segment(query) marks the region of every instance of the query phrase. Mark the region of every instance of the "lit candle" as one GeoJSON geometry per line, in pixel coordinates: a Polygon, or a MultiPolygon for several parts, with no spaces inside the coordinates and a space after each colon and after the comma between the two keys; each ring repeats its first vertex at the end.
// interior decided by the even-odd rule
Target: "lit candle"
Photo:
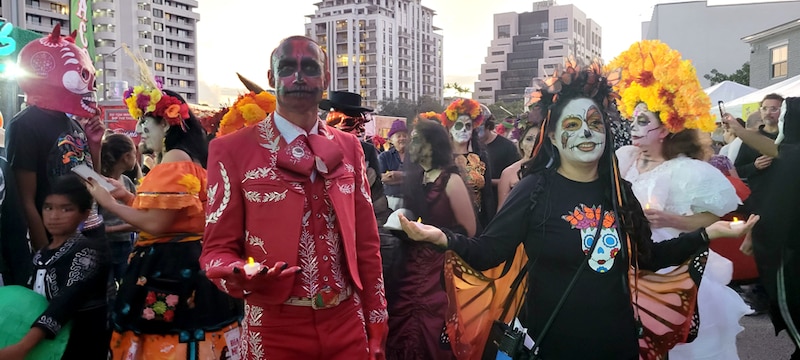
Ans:
{"type": "Polygon", "coordinates": [[[736,217],[734,217],[732,222],[730,222],[730,228],[735,231],[741,231],[742,227],[743,229],[745,225],[745,222],[740,220],[736,217]]]}
{"type": "Polygon", "coordinates": [[[650,208],[650,204],[648,203],[646,203],[645,208],[647,210],[651,209],[650,208]]]}
{"type": "Polygon", "coordinates": [[[420,223],[421,223],[421,217],[418,217],[417,221],[415,222],[420,223]]]}
{"type": "Polygon", "coordinates": [[[256,274],[261,270],[262,266],[260,263],[256,263],[253,258],[254,257],[248,257],[248,261],[246,265],[244,266],[244,270],[247,276],[250,277],[254,276],[256,274]]]}

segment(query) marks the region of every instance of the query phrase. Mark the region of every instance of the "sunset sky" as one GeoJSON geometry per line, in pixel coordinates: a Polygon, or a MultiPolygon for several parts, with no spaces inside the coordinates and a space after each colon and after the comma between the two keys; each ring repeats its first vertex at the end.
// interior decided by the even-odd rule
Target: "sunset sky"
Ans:
{"type": "MultiPolygon", "coordinates": [[[[234,96],[243,89],[235,74],[236,71],[266,87],[269,54],[281,39],[291,35],[304,34],[305,16],[314,13],[316,0],[277,1],[273,0],[216,0],[212,1],[201,1],[198,10],[202,18],[198,24],[198,53],[200,88],[200,101],[216,107],[226,97],[234,96]]],[[[505,12],[523,12],[532,10],[533,1],[509,0],[422,0],[423,5],[435,10],[434,24],[443,29],[444,41],[444,83],[456,82],[471,89],[477,78],[488,46],[492,38],[493,14],[505,12]]],[[[603,59],[608,61],[641,38],[641,22],[650,20],[654,4],[677,1],[640,0],[563,0],[557,4],[574,4],[602,27],[603,45],[603,59]]],[[[709,5],[750,2],[764,2],[757,0],[709,0],[709,5]]]]}

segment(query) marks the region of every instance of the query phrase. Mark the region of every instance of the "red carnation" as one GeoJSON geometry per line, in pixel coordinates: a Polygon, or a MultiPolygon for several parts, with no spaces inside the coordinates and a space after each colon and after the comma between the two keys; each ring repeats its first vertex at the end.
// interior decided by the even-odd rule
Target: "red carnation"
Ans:
{"type": "Polygon", "coordinates": [[[642,71],[640,74],[639,78],[637,80],[641,86],[645,87],[649,87],[651,85],[655,83],[655,78],[653,72],[649,71],[642,71]]]}
{"type": "Polygon", "coordinates": [[[156,296],[154,292],[149,292],[146,298],[146,304],[151,305],[155,303],[157,299],[156,300],[156,296]]]}
{"type": "Polygon", "coordinates": [[[165,321],[170,322],[173,320],[174,316],[174,310],[166,310],[162,315],[165,321]]]}

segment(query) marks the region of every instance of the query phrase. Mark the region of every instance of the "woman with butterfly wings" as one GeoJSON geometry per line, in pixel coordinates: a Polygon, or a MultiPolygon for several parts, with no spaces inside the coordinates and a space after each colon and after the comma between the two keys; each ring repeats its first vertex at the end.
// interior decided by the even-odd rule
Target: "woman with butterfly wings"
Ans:
{"type": "Polygon", "coordinates": [[[512,270],[499,280],[485,277],[480,273],[513,258],[518,245],[523,244],[529,260],[527,266],[516,267],[527,274],[527,289],[520,320],[535,343],[532,353],[542,359],[663,359],[670,347],[689,338],[698,286],[709,239],[737,236],[749,230],[759,218],[752,216],[744,228],[735,230],[722,221],[661,243],[653,243],[647,221],[628,183],[621,180],[614,155],[613,138],[604,111],[617,97],[610,88],[619,75],[605,75],[599,62],[585,68],[569,60],[563,72],[541,82],[533,97],[544,118],[534,149],[534,157],[523,166],[524,177],[513,189],[503,207],[481,236],[469,237],[431,226],[411,222],[401,216],[402,229],[414,240],[430,242],[447,249],[445,273],[451,310],[447,318],[448,332],[454,352],[459,359],[481,359],[493,319],[499,305],[508,293],[507,286],[498,286],[507,277],[517,277],[512,270]],[[676,271],[666,275],[657,275],[651,271],[678,264],[676,271]]]}

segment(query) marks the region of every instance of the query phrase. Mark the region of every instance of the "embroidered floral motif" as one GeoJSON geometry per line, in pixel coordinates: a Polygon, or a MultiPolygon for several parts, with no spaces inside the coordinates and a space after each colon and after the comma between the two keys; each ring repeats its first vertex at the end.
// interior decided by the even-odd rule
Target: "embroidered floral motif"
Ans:
{"type": "Polygon", "coordinates": [[[85,248],[76,253],[70,266],[70,270],[66,284],[67,287],[71,286],[76,283],[82,281],[93,274],[97,267],[97,251],[89,248],[85,248]]]}
{"type": "Polygon", "coordinates": [[[265,148],[273,152],[277,152],[279,148],[279,142],[280,138],[275,135],[274,130],[272,125],[273,121],[271,116],[266,119],[268,120],[262,122],[258,124],[259,135],[263,141],[260,145],[265,148]]]}
{"type": "Polygon", "coordinates": [[[247,343],[246,347],[245,352],[249,358],[256,360],[265,359],[265,354],[262,342],[261,333],[254,331],[245,331],[244,336],[244,342],[242,343],[247,343]]]}
{"type": "Polygon", "coordinates": [[[207,191],[208,205],[209,207],[213,207],[215,203],[216,199],[216,194],[218,187],[219,184],[214,184],[213,186],[209,186],[207,191]]]}
{"type": "Polygon", "coordinates": [[[60,293],[60,288],[58,287],[57,276],[55,268],[49,268],[46,275],[45,280],[47,282],[49,291],[51,297],[55,297],[60,293]]]}
{"type": "Polygon", "coordinates": [[[264,247],[264,241],[259,237],[252,235],[251,236],[249,231],[245,231],[245,237],[247,240],[250,246],[257,247],[259,247],[266,256],[267,252],[264,247]]]}
{"type": "Polygon", "coordinates": [[[253,169],[246,172],[242,181],[244,183],[249,180],[253,180],[262,179],[268,178],[273,180],[277,179],[277,175],[272,167],[259,167],[254,169],[253,169]]]}
{"type": "MultiPolygon", "coordinates": [[[[220,175],[223,181],[223,195],[222,200],[218,209],[208,214],[206,218],[206,225],[211,224],[215,224],[226,209],[230,201],[231,193],[231,189],[230,180],[227,174],[227,172],[223,163],[219,161],[220,171],[220,175]]],[[[209,205],[209,209],[211,208],[209,205]]]]}
{"type": "Polygon", "coordinates": [[[212,260],[206,264],[205,269],[207,271],[212,268],[221,266],[223,262],[222,261],[221,259],[214,259],[212,260]]]}
{"type": "Polygon", "coordinates": [[[344,165],[347,172],[352,173],[356,172],[355,171],[355,169],[352,164],[346,163],[344,165]]]}
{"type": "Polygon", "coordinates": [[[148,291],[145,301],[145,305],[141,317],[147,320],[152,320],[168,322],[172,322],[175,314],[175,308],[179,301],[178,295],[152,291],[148,291]]]}
{"type": "Polygon", "coordinates": [[[255,326],[261,326],[262,324],[261,320],[263,315],[263,308],[249,304],[245,304],[245,321],[248,322],[248,325],[255,326]]]}
{"type": "Polygon", "coordinates": [[[338,187],[340,192],[343,194],[347,195],[352,194],[355,188],[355,185],[353,184],[339,184],[338,187]]]}
{"type": "Polygon", "coordinates": [[[288,190],[284,190],[283,192],[275,192],[261,193],[254,191],[245,191],[245,197],[248,201],[257,203],[278,202],[284,200],[286,196],[288,190]]]}
{"type": "Polygon", "coordinates": [[[375,285],[375,294],[378,298],[380,303],[383,306],[387,306],[385,294],[384,279],[382,276],[379,276],[377,281],[375,285]]]}
{"type": "Polygon", "coordinates": [[[61,329],[62,325],[52,317],[46,315],[42,315],[36,322],[44,326],[53,333],[58,333],[61,329]]]}
{"type": "Polygon", "coordinates": [[[370,324],[379,323],[383,323],[387,321],[388,321],[388,311],[385,309],[374,309],[376,310],[371,310],[369,316],[369,322],[370,324]]]}
{"type": "Polygon", "coordinates": [[[325,203],[329,213],[323,216],[326,223],[326,233],[323,237],[326,241],[326,243],[330,257],[331,271],[333,275],[336,286],[341,289],[345,289],[345,282],[340,259],[343,254],[341,247],[341,240],[339,234],[336,230],[336,215],[332,206],[326,198],[325,203]]]}
{"type": "Polygon", "coordinates": [[[319,274],[318,263],[316,255],[316,247],[310,229],[309,219],[311,215],[311,211],[307,211],[303,217],[301,234],[299,244],[300,266],[302,270],[303,289],[307,292],[307,297],[314,297],[319,291],[319,285],[318,280],[319,274]]]}

